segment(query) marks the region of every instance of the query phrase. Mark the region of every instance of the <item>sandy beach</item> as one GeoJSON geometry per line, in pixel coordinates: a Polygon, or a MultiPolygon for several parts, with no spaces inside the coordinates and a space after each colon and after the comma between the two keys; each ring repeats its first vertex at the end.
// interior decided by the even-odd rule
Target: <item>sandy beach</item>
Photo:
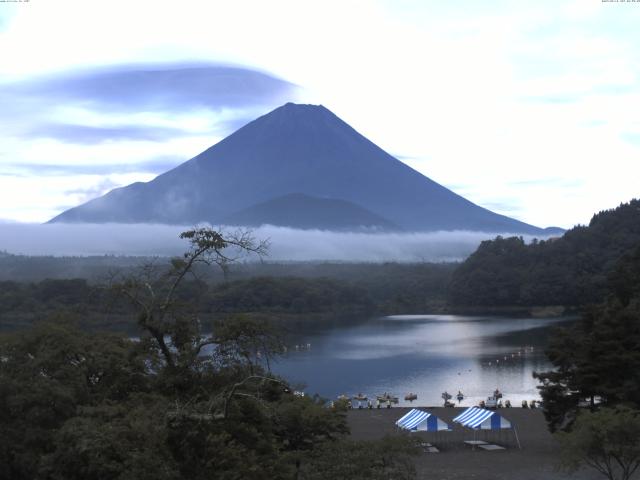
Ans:
{"type": "MultiPolygon", "coordinates": [[[[580,479],[588,480],[600,478],[595,472],[587,471],[572,475],[557,471],[557,445],[552,435],[548,432],[542,411],[518,408],[500,409],[499,413],[515,425],[522,449],[518,448],[514,435],[511,431],[495,432],[476,432],[476,439],[484,440],[506,447],[506,449],[497,451],[472,450],[463,440],[474,440],[474,432],[452,423],[452,419],[464,410],[464,408],[416,407],[429,411],[453,426],[453,432],[429,433],[417,433],[412,435],[418,435],[439,448],[441,453],[423,453],[415,460],[419,479],[455,480],[460,479],[489,480],[515,479],[520,480],[541,480],[580,479]]],[[[348,422],[350,426],[352,438],[362,440],[381,438],[387,434],[398,434],[394,422],[411,409],[397,406],[393,408],[352,410],[348,412],[348,422]]]]}

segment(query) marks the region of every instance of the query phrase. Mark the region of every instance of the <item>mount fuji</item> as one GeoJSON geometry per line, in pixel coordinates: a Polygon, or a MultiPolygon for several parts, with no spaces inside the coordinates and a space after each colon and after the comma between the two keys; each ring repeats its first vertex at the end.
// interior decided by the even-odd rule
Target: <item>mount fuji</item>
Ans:
{"type": "Polygon", "coordinates": [[[544,234],[548,231],[480,207],[406,165],[374,144],[323,106],[288,103],[251,122],[195,157],[145,183],[133,183],[63,212],[49,222],[196,224],[200,222],[231,225],[249,225],[272,224],[302,228],[353,230],[368,229],[416,231],[460,230],[533,234],[544,234]]]}

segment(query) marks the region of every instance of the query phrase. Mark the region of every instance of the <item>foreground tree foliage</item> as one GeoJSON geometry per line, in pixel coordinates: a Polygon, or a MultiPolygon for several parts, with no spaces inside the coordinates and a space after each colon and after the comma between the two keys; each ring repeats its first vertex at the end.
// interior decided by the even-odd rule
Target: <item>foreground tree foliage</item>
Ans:
{"type": "Polygon", "coordinates": [[[606,408],[594,413],[587,411],[583,412],[579,415],[571,432],[562,432],[556,435],[560,441],[562,466],[570,472],[574,472],[585,466],[594,469],[610,480],[628,480],[640,466],[640,413],[626,408],[610,409],[606,408]]]}
{"type": "MultiPolygon", "coordinates": [[[[66,325],[50,324],[37,326],[31,331],[3,337],[0,346],[0,422],[3,433],[0,437],[0,470],[2,478],[39,478],[45,465],[55,457],[56,446],[70,447],[60,436],[72,434],[88,422],[97,422],[97,407],[106,408],[110,405],[120,405],[122,415],[131,411],[124,406],[136,396],[148,394],[151,390],[150,377],[145,364],[145,357],[131,341],[108,335],[87,335],[66,325]],[[79,414],[83,417],[84,423],[79,421],[79,414]]],[[[94,436],[97,432],[93,428],[86,431],[94,436]]],[[[84,442],[92,443],[88,438],[83,438],[84,442]]]]}
{"type": "MultiPolygon", "coordinates": [[[[265,248],[244,233],[227,237],[209,229],[198,229],[182,234],[191,244],[183,258],[173,260],[168,269],[150,265],[134,277],[115,279],[112,287],[135,306],[140,333],[138,340],[112,334],[90,333],[63,322],[40,324],[31,330],[0,336],[0,480],[18,480],[231,479],[263,479],[318,478],[337,466],[318,457],[317,449],[329,448],[344,449],[344,436],[348,431],[343,411],[325,408],[322,400],[294,395],[290,386],[269,371],[269,360],[282,352],[282,340],[268,323],[243,317],[231,317],[206,330],[192,305],[180,296],[182,282],[193,274],[195,264],[217,265],[226,269],[235,256],[247,252],[262,254],[265,248]]],[[[370,478],[410,478],[410,474],[398,477],[390,467],[402,459],[399,450],[390,449],[382,471],[389,475],[370,478]]]]}
{"type": "Polygon", "coordinates": [[[415,469],[413,457],[419,454],[421,450],[417,448],[415,440],[405,436],[386,437],[380,441],[349,441],[338,443],[326,443],[312,453],[312,460],[305,465],[303,478],[311,480],[338,479],[361,480],[409,480],[415,478],[415,469]]]}
{"type": "Polygon", "coordinates": [[[640,276],[640,247],[622,258],[609,277],[612,293],[605,302],[589,309],[572,328],[559,330],[551,342],[547,354],[556,369],[535,374],[542,383],[540,389],[545,405],[545,414],[551,430],[570,428],[581,405],[593,410],[601,406],[614,407],[621,404],[640,410],[640,276]]]}

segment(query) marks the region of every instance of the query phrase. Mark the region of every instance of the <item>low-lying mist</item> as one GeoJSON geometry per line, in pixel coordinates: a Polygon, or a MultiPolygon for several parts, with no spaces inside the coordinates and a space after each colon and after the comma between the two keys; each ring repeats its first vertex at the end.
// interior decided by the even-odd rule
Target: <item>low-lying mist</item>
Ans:
{"type": "MultiPolygon", "coordinates": [[[[350,262],[445,262],[461,260],[474,251],[482,240],[495,238],[495,233],[452,231],[400,233],[340,232],[313,230],[302,230],[266,225],[252,230],[256,240],[269,240],[268,261],[327,261],[350,262]]],[[[190,226],[139,224],[34,224],[6,223],[0,225],[0,250],[11,254],[67,256],[112,255],[147,256],[165,256],[178,255],[186,250],[188,244],[178,237],[181,232],[194,227],[190,226]]],[[[237,227],[217,227],[228,233],[234,231],[237,227]]],[[[513,236],[507,232],[502,236],[513,236]]],[[[528,241],[534,237],[524,237],[528,241]]]]}

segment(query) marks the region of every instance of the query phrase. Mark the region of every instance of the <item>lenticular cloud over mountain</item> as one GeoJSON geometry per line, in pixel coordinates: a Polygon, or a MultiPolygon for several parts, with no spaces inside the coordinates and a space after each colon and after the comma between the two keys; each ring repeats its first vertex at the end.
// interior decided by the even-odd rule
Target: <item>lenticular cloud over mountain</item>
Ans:
{"type": "Polygon", "coordinates": [[[186,225],[204,222],[212,224],[259,225],[273,223],[281,227],[349,231],[361,231],[363,227],[387,231],[452,231],[509,232],[538,235],[545,234],[542,229],[493,212],[474,204],[407,166],[378,147],[323,106],[293,104],[289,103],[251,122],[192,159],[146,183],[134,183],[64,212],[52,219],[52,223],[144,223],[186,225]]]}

